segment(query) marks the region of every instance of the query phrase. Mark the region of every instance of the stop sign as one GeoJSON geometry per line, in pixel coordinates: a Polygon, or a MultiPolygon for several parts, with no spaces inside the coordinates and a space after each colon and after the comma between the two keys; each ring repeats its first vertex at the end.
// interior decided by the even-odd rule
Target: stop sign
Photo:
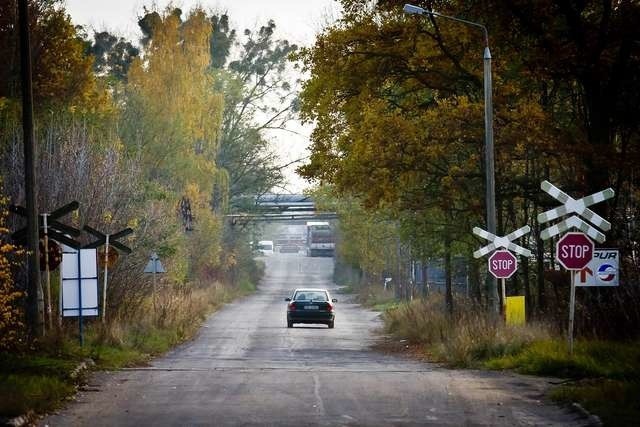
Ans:
{"type": "Polygon", "coordinates": [[[592,259],[594,251],[594,243],[589,237],[582,233],[576,232],[568,232],[556,243],[556,260],[564,267],[568,270],[582,270],[592,259]]]}
{"type": "Polygon", "coordinates": [[[517,258],[509,250],[496,250],[490,257],[488,261],[490,274],[497,278],[505,279],[511,277],[517,269],[517,258]]]}

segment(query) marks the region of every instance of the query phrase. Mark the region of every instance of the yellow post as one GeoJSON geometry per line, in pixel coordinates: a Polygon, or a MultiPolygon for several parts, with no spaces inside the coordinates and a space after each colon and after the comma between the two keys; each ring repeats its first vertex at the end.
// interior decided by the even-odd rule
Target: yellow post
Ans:
{"type": "Polygon", "coordinates": [[[511,297],[506,297],[506,325],[524,325],[526,321],[525,304],[525,296],[513,296],[511,297]]]}

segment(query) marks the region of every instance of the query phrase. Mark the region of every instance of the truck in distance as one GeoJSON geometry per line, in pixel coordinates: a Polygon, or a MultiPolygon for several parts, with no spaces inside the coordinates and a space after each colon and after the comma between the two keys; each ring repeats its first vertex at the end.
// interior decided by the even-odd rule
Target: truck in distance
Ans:
{"type": "Polygon", "coordinates": [[[312,257],[320,256],[333,257],[335,250],[335,241],[333,231],[328,222],[306,222],[306,255],[312,257]]]}

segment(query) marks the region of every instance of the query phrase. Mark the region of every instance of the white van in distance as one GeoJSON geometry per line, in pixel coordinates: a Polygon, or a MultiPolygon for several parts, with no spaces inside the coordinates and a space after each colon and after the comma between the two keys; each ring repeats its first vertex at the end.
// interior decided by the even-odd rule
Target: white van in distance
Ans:
{"type": "Polygon", "coordinates": [[[259,253],[264,256],[266,256],[273,255],[274,251],[274,248],[273,241],[269,241],[265,240],[266,241],[259,241],[257,246],[256,248],[259,253]]]}

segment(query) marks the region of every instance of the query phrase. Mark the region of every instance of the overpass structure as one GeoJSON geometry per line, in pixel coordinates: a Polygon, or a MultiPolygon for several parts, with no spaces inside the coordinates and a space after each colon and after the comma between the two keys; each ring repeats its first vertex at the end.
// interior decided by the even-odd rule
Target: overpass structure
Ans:
{"type": "Polygon", "coordinates": [[[255,197],[255,210],[251,213],[242,213],[225,215],[233,224],[251,222],[272,222],[285,221],[289,222],[322,221],[337,219],[337,214],[334,212],[318,212],[313,199],[309,196],[301,194],[266,194],[255,197]]]}

